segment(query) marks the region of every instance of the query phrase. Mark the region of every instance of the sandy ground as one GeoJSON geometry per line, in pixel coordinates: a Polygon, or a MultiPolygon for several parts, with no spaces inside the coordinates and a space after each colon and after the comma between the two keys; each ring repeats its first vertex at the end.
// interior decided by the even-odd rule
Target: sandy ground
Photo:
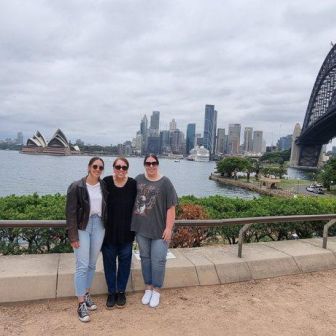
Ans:
{"type": "Polygon", "coordinates": [[[4,304],[0,305],[0,335],[133,335],[137,336],[148,335],[165,336],[186,335],[236,335],[292,335],[324,335],[336,335],[336,270],[332,271],[291,276],[249,282],[220,285],[163,290],[161,304],[156,310],[140,304],[142,293],[129,293],[127,307],[121,309],[105,310],[105,296],[94,297],[99,309],[91,314],[91,323],[82,323],[77,319],[75,299],[44,300],[26,303],[4,304]]]}

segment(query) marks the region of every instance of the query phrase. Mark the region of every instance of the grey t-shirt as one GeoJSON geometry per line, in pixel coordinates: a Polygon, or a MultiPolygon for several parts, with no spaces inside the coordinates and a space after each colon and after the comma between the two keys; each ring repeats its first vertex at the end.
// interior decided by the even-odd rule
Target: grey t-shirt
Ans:
{"type": "Polygon", "coordinates": [[[164,230],[166,226],[166,220],[167,210],[171,207],[177,205],[178,201],[177,195],[174,187],[169,179],[164,176],[158,181],[151,181],[146,178],[144,174],[140,174],[135,179],[137,183],[137,195],[133,211],[131,230],[150,239],[161,239],[164,230]]]}

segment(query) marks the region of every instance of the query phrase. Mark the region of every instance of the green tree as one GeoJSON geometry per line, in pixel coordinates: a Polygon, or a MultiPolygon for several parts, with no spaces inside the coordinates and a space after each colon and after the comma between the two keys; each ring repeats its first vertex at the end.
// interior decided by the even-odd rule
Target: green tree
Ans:
{"type": "Polygon", "coordinates": [[[323,169],[321,171],[318,176],[318,180],[324,185],[322,186],[326,187],[329,191],[330,189],[331,184],[336,182],[336,158],[331,158],[325,165],[323,169]]]}
{"type": "Polygon", "coordinates": [[[218,172],[229,177],[232,177],[234,172],[243,171],[244,171],[247,164],[247,159],[238,157],[229,157],[217,162],[217,172],[218,172]]]}

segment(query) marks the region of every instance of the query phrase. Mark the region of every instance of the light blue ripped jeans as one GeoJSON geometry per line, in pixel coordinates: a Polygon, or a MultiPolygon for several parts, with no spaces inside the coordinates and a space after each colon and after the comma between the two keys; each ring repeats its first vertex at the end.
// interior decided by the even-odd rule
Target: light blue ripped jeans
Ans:
{"type": "Polygon", "coordinates": [[[104,237],[105,231],[104,225],[101,219],[98,215],[92,215],[89,219],[87,226],[85,230],[78,230],[80,247],[73,250],[76,258],[76,269],[74,279],[75,290],[76,296],[84,296],[86,292],[86,289],[91,287],[95,272],[96,268],[96,263],[100,252],[104,237]]]}

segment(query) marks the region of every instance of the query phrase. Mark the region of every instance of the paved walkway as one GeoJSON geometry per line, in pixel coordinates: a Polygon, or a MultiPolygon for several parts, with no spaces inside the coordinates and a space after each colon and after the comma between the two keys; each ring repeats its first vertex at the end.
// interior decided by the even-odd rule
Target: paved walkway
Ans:
{"type": "Polygon", "coordinates": [[[201,336],[278,336],[334,336],[336,332],[336,270],[308,273],[275,278],[219,285],[190,287],[178,289],[168,289],[163,291],[161,304],[156,310],[140,304],[141,293],[137,292],[128,294],[128,305],[125,309],[104,310],[105,296],[95,297],[99,309],[91,314],[92,321],[85,325],[77,320],[75,309],[76,303],[74,298],[51,299],[26,303],[0,304],[0,335],[67,335],[85,335],[142,336],[146,335],[165,336],[187,336],[192,335],[201,336]]]}
{"type": "MultiPolygon", "coordinates": [[[[237,258],[237,245],[230,245],[184,249],[171,249],[176,258],[167,260],[167,267],[164,288],[177,288],[202,285],[213,285],[261,279],[310,272],[336,269],[336,238],[328,238],[328,249],[322,249],[322,238],[249,244],[244,244],[243,251],[243,258],[237,258]]],[[[73,254],[49,254],[40,255],[0,256],[0,302],[7,302],[68,297],[74,297],[73,281],[75,262],[73,254]]],[[[128,283],[127,292],[140,291],[144,290],[140,261],[133,256],[130,279],[128,283]]],[[[103,269],[102,256],[98,260],[96,274],[92,290],[92,294],[105,294],[107,290],[103,269]]]]}

